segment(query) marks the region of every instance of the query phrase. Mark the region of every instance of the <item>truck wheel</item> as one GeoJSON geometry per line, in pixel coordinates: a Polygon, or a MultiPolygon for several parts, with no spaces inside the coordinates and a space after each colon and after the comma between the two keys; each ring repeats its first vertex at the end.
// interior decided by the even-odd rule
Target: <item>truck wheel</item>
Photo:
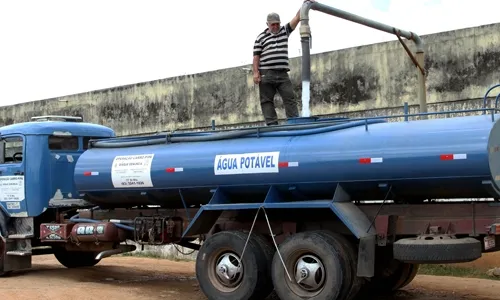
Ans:
{"type": "Polygon", "coordinates": [[[208,238],[203,244],[198,253],[196,263],[196,274],[200,288],[208,299],[240,299],[244,300],[253,299],[264,299],[272,290],[272,283],[270,279],[270,270],[265,255],[253,234],[251,235],[242,258],[241,254],[245,245],[248,235],[242,232],[236,231],[223,231],[215,234],[208,238]]]}
{"type": "MultiPolygon", "coordinates": [[[[344,286],[348,287],[346,300],[350,300],[354,298],[359,292],[364,282],[364,279],[357,276],[357,250],[351,242],[346,238],[343,235],[326,230],[323,230],[318,233],[327,235],[331,237],[337,245],[338,247],[342,247],[345,254],[345,258],[347,259],[347,266],[343,269],[346,273],[344,276],[345,281],[344,286]]],[[[340,297],[341,300],[345,298],[340,297]]]]}
{"type": "Polygon", "coordinates": [[[389,294],[403,287],[411,282],[415,276],[418,270],[418,265],[415,265],[399,261],[392,258],[392,252],[389,247],[388,251],[382,250],[382,252],[377,254],[376,261],[375,276],[362,287],[360,294],[370,297],[376,294],[389,294]]]}
{"type": "Polygon", "coordinates": [[[387,286],[387,290],[385,291],[391,292],[396,291],[402,288],[408,280],[410,277],[413,269],[414,270],[415,269],[413,264],[407,263],[399,263],[398,267],[395,273],[386,281],[391,284],[387,286]]]}
{"type": "Polygon", "coordinates": [[[274,254],[272,269],[272,278],[275,289],[280,299],[297,300],[313,298],[320,300],[324,300],[337,299],[345,289],[344,284],[349,288],[350,282],[350,278],[346,278],[346,272],[344,268],[350,265],[346,262],[346,255],[341,247],[329,236],[315,231],[297,233],[291,236],[280,245],[279,251],[290,276],[291,282],[288,276],[278,253],[274,254]]]}
{"type": "Polygon", "coordinates": [[[406,286],[413,281],[417,274],[419,270],[419,264],[410,264],[410,271],[406,279],[398,288],[399,289],[400,289],[406,286]]]}
{"type": "Polygon", "coordinates": [[[383,295],[390,294],[395,291],[402,287],[409,277],[410,273],[412,267],[411,264],[404,263],[397,261],[393,262],[398,265],[395,268],[390,266],[384,269],[377,272],[373,278],[367,284],[363,286],[362,290],[362,294],[367,296],[375,294],[381,294],[383,295]]]}
{"type": "Polygon", "coordinates": [[[2,236],[0,234],[0,277],[6,276],[10,274],[12,272],[10,271],[4,271],[4,264],[6,253],[6,247],[5,242],[2,236]]]}
{"type": "Polygon", "coordinates": [[[458,239],[445,236],[427,236],[423,237],[400,239],[393,244],[393,248],[394,258],[403,262],[412,263],[456,263],[473,261],[481,257],[482,251],[482,245],[477,239],[471,238],[462,238],[458,239]]]}
{"type": "Polygon", "coordinates": [[[277,299],[278,297],[274,290],[274,286],[272,282],[271,273],[272,260],[276,251],[274,244],[270,241],[263,235],[258,233],[253,233],[251,234],[255,239],[258,244],[259,244],[259,248],[263,250],[266,261],[265,266],[266,264],[266,274],[268,274],[269,278],[266,282],[266,285],[262,288],[264,289],[263,293],[263,297],[267,297],[271,299],[277,299]]]}
{"type": "Polygon", "coordinates": [[[67,251],[66,249],[59,247],[53,247],[54,255],[61,264],[67,268],[74,268],[89,267],[94,266],[101,261],[95,259],[96,253],[92,252],[78,251],[67,251]]]}

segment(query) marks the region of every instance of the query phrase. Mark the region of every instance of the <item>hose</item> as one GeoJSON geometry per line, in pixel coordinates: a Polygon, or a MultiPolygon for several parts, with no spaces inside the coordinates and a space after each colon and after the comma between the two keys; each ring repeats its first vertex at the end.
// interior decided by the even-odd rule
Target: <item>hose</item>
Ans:
{"type": "MultiPolygon", "coordinates": [[[[177,136],[170,134],[166,134],[145,140],[141,140],[135,137],[132,141],[114,140],[98,140],[93,142],[92,145],[95,148],[118,148],[165,144],[171,142],[194,142],[213,141],[245,137],[275,137],[300,136],[327,132],[359,126],[385,122],[385,120],[379,119],[356,121],[333,125],[325,124],[300,124],[287,127],[278,127],[280,128],[270,127],[245,129],[233,131],[216,133],[188,135],[182,134],[184,136],[177,136]],[[303,132],[295,132],[300,130],[303,132]]],[[[339,121],[334,122],[338,123],[339,121]]]]}
{"type": "MultiPolygon", "coordinates": [[[[325,127],[329,125],[333,125],[341,123],[345,123],[351,121],[346,118],[330,118],[320,121],[312,123],[303,123],[299,125],[297,124],[290,125],[288,124],[269,127],[259,127],[258,132],[282,131],[286,130],[291,131],[308,129],[312,128],[325,127]]],[[[202,132],[190,132],[174,133],[176,137],[178,136],[209,135],[213,135],[220,132],[227,132],[230,130],[218,130],[220,131],[202,132]]],[[[164,136],[168,135],[168,133],[163,133],[164,136]]],[[[234,129],[233,129],[229,131],[234,131],[234,129]]]]}
{"type": "Polygon", "coordinates": [[[362,121],[356,122],[352,122],[345,124],[335,125],[323,128],[310,129],[300,132],[292,134],[285,132],[276,132],[264,133],[258,135],[264,137],[277,137],[294,136],[298,136],[316,134],[332,131],[360,126],[363,125],[386,122],[382,120],[370,120],[366,122],[362,121]]]}

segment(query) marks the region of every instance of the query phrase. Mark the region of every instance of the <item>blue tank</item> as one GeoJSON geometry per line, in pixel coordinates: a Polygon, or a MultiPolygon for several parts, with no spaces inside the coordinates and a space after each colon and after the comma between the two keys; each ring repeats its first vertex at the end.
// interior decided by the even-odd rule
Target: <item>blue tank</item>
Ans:
{"type": "Polygon", "coordinates": [[[225,132],[199,132],[145,137],[123,138],[98,141],[78,159],[75,169],[75,183],[79,191],[87,195],[88,200],[102,206],[122,207],[136,205],[154,204],[172,208],[182,207],[186,204],[192,207],[208,203],[215,188],[221,187],[230,198],[249,203],[263,201],[271,186],[282,192],[287,201],[331,199],[339,182],[354,200],[380,200],[385,199],[409,202],[445,198],[481,198],[498,197],[494,178],[500,170],[500,163],[489,157],[489,148],[500,144],[500,132],[496,125],[497,116],[481,115],[405,122],[387,122],[383,120],[354,121],[344,120],[293,125],[275,128],[243,129],[225,132]],[[389,186],[392,194],[386,196],[389,186]]]}

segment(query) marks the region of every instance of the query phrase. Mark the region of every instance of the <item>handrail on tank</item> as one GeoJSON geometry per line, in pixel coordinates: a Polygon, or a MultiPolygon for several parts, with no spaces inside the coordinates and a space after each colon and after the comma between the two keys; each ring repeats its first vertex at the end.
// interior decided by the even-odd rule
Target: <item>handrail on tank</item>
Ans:
{"type": "MultiPolygon", "coordinates": [[[[456,110],[438,111],[422,113],[409,113],[409,107],[405,101],[403,114],[349,118],[320,119],[308,124],[293,124],[274,126],[269,127],[265,126],[249,127],[245,128],[213,129],[212,128],[207,131],[180,131],[176,130],[169,132],[162,132],[148,133],[153,135],[147,133],[136,135],[121,136],[113,138],[109,138],[104,140],[95,140],[95,142],[104,141],[104,143],[122,142],[125,141],[132,143],[147,139],[151,141],[151,145],[158,143],[152,140],[161,139],[168,137],[188,137],[194,134],[200,137],[204,136],[208,137],[214,134],[226,132],[231,132],[235,133],[241,131],[257,130],[264,134],[261,136],[266,136],[266,132],[294,130],[298,125],[304,127],[302,130],[312,129],[320,126],[315,126],[315,124],[325,126],[346,123],[351,123],[354,121],[364,121],[363,124],[368,131],[368,126],[373,121],[383,119],[404,118],[405,122],[409,122],[409,117],[424,117],[432,115],[441,115],[457,113],[462,113],[483,112],[483,116],[487,112],[491,112],[491,121],[495,123],[495,114],[500,112],[500,108],[483,108],[456,110]]],[[[93,139],[90,144],[94,143],[93,139]]],[[[253,135],[255,132],[251,132],[253,135]]]]}
{"type": "MultiPolygon", "coordinates": [[[[408,53],[417,66],[419,83],[418,93],[420,105],[420,113],[427,113],[426,97],[425,72],[422,66],[424,65],[424,44],[421,38],[415,33],[398,29],[394,27],[361,17],[357,15],[316,2],[305,2],[302,6],[300,12],[300,30],[302,49],[302,117],[309,117],[310,87],[310,46],[311,32],[309,24],[309,10],[312,9],[341,18],[363,25],[386,32],[391,34],[395,34],[402,43],[400,36],[413,40],[416,46],[416,60],[408,53]]],[[[403,45],[406,51],[409,51],[404,44],[403,45]]]]}
{"type": "Polygon", "coordinates": [[[454,110],[446,111],[431,112],[421,113],[416,113],[412,114],[406,113],[394,115],[380,116],[368,117],[352,118],[348,121],[371,120],[380,119],[384,119],[399,118],[404,117],[407,122],[408,117],[412,117],[436,115],[459,113],[478,112],[482,111],[484,116],[486,111],[491,111],[491,115],[492,121],[496,121],[494,117],[496,112],[500,112],[500,109],[496,108],[479,108],[475,109],[454,110]]]}
{"type": "MultiPolygon", "coordinates": [[[[487,108],[467,109],[455,110],[437,111],[429,112],[421,113],[423,112],[414,113],[410,114],[408,104],[405,102],[403,114],[400,114],[377,116],[359,117],[355,118],[337,119],[331,120],[329,119],[323,120],[320,118],[316,121],[309,124],[317,124],[319,123],[324,124],[347,123],[355,121],[371,121],[383,119],[387,119],[404,118],[405,122],[409,122],[409,117],[420,117],[423,119],[428,116],[437,115],[444,115],[460,113],[462,114],[467,113],[479,112],[483,112],[483,116],[487,112],[491,112],[491,118],[492,122],[495,122],[495,114],[500,113],[500,108],[487,108]]],[[[285,129],[289,127],[297,126],[293,124],[283,125],[268,127],[267,126],[259,127],[257,128],[262,128],[269,129],[267,128],[285,129]]],[[[226,129],[212,130],[212,129],[208,132],[212,133],[228,131],[234,131],[240,129],[226,129]]]]}
{"type": "Polygon", "coordinates": [[[499,93],[496,98],[495,101],[495,107],[493,108],[497,108],[498,106],[498,102],[500,98],[500,93],[499,93]]]}
{"type": "MultiPolygon", "coordinates": [[[[488,96],[489,93],[494,89],[498,87],[500,87],[500,84],[497,84],[493,86],[488,89],[484,96],[483,101],[483,108],[486,108],[486,103],[488,96]]],[[[495,109],[497,105],[497,99],[495,102],[495,109]]],[[[483,114],[487,113],[484,110],[483,114]]]]}

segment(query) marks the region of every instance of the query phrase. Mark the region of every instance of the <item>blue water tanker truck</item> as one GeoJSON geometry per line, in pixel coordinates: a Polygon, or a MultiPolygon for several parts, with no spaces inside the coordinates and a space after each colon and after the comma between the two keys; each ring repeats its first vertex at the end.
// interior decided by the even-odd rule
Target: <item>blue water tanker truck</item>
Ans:
{"type": "MultiPolygon", "coordinates": [[[[283,299],[346,300],[365,293],[372,295],[395,291],[409,284],[414,278],[421,264],[442,264],[474,261],[485,253],[499,250],[497,241],[500,234],[500,116],[496,108],[482,108],[460,111],[426,112],[425,102],[420,102],[421,113],[373,117],[357,118],[300,117],[275,126],[162,132],[137,136],[120,137],[109,127],[84,122],[82,118],[49,115],[33,118],[29,122],[0,126],[0,275],[7,276],[18,270],[30,269],[33,255],[52,254],[67,268],[90,267],[113,255],[135,251],[137,247],[176,245],[196,250],[196,276],[201,290],[208,299],[264,299],[273,295],[283,299]]],[[[301,36],[303,47],[303,100],[308,101],[309,66],[308,53],[310,36],[307,11],[313,9],[346,18],[353,16],[321,4],[305,2],[301,12],[301,36]]],[[[421,42],[416,34],[395,30],[395,34],[413,39],[421,48],[421,42]]],[[[357,18],[359,22],[384,30],[385,26],[357,18]]],[[[413,61],[418,66],[421,57],[413,61]]]]}
{"type": "Polygon", "coordinates": [[[0,209],[0,271],[5,276],[16,270],[30,268],[32,255],[53,253],[59,262],[69,268],[93,266],[105,257],[136,250],[136,245],[179,245],[197,250],[196,274],[201,289],[209,299],[264,299],[273,292],[283,299],[316,298],[321,299],[346,299],[364,292],[388,292],[402,288],[416,276],[419,264],[468,262],[480,258],[483,253],[498,250],[500,203],[500,126],[495,109],[478,109],[489,113],[456,117],[390,122],[390,118],[342,119],[304,118],[286,125],[231,130],[197,131],[117,138],[110,128],[64,117],[48,116],[28,122],[1,127],[0,209]]]}

